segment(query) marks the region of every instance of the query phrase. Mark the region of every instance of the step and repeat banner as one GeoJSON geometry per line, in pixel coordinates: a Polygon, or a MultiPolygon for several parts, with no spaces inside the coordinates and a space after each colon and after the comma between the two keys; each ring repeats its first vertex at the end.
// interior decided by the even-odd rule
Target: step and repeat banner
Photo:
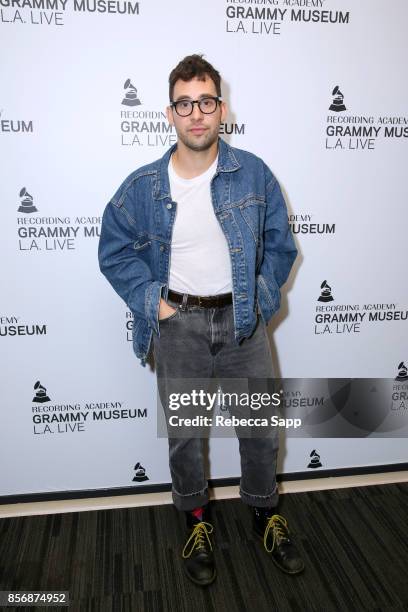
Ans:
{"type": "MultiPolygon", "coordinates": [[[[210,0],[204,3],[183,0],[0,0],[1,92],[0,96],[1,204],[0,246],[1,260],[0,344],[2,353],[2,400],[0,406],[0,495],[136,487],[170,482],[166,439],[157,437],[156,378],[150,364],[143,369],[132,351],[132,314],[100,273],[96,255],[103,209],[126,176],[138,167],[161,156],[177,139],[165,118],[170,70],[187,54],[202,53],[221,73],[229,114],[220,134],[231,145],[254,152],[265,160],[279,180],[288,205],[289,220],[300,254],[283,293],[282,309],[268,325],[276,375],[292,378],[393,378],[393,400],[386,409],[398,419],[408,410],[407,267],[406,207],[407,203],[408,99],[406,30],[408,4],[401,0],[271,0],[210,0]]],[[[402,463],[408,460],[406,438],[374,436],[375,424],[359,438],[335,438],[331,427],[327,437],[282,438],[279,473],[301,472],[402,463]]],[[[237,439],[211,439],[209,473],[212,478],[238,477],[240,470],[237,439]]],[[[320,400],[296,384],[285,397],[286,407],[311,407],[320,400]]]]}

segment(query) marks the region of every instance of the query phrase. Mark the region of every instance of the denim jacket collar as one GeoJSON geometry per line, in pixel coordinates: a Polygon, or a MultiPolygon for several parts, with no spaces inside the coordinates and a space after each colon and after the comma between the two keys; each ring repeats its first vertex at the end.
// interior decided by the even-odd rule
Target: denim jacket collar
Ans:
{"type": "MultiPolygon", "coordinates": [[[[158,200],[171,197],[168,170],[168,166],[172,153],[177,149],[177,142],[164,154],[159,163],[159,167],[156,179],[156,183],[154,193],[154,198],[158,200]]],[[[231,172],[235,171],[241,167],[235,156],[231,147],[219,137],[218,142],[218,162],[216,174],[220,172],[231,172]]]]}

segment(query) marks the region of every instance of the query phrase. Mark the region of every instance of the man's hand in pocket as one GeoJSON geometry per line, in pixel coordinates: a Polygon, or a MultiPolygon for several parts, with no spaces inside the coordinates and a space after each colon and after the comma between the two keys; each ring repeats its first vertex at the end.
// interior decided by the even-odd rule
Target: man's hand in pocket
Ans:
{"type": "Polygon", "coordinates": [[[160,299],[159,312],[159,321],[166,318],[170,317],[172,314],[176,312],[177,308],[175,308],[171,306],[162,298],[160,299]]]}

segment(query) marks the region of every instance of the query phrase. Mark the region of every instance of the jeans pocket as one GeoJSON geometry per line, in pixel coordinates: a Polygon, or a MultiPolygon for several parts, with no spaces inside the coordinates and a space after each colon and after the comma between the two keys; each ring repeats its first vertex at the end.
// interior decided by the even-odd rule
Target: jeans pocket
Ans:
{"type": "Polygon", "coordinates": [[[177,317],[179,313],[179,308],[176,308],[176,311],[169,316],[161,319],[159,319],[159,326],[163,325],[162,324],[167,322],[177,317]]]}

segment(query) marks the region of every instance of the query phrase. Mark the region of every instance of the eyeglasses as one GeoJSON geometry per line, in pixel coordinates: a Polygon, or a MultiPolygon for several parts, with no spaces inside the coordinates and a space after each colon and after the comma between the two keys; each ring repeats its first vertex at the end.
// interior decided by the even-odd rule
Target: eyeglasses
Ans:
{"type": "Polygon", "coordinates": [[[205,97],[198,100],[181,100],[171,103],[170,105],[176,112],[180,116],[185,117],[193,114],[194,104],[197,104],[200,111],[204,114],[210,114],[214,113],[217,107],[218,103],[222,101],[222,97],[205,97]]]}

